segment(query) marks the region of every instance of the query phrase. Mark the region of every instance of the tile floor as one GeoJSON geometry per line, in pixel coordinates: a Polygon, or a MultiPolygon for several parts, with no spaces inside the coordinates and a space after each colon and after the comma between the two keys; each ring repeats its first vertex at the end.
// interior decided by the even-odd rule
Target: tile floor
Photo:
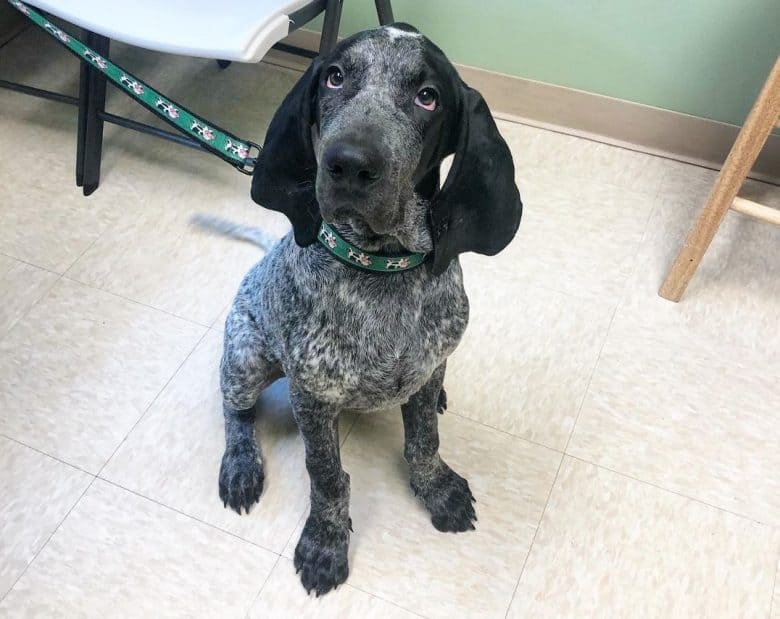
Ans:
{"type": "MultiPolygon", "coordinates": [[[[267,462],[267,484],[261,502],[248,517],[222,509],[215,480],[223,441],[217,375],[222,317],[239,280],[262,253],[255,247],[207,234],[188,224],[193,213],[212,213],[282,234],[286,220],[249,202],[247,179],[207,156],[109,126],[106,130],[103,185],[87,200],[72,186],[74,110],[0,90],[0,617],[629,617],[780,617],[780,585],[776,584],[780,546],[780,230],[730,214],[681,305],[657,298],[658,284],[715,175],[710,171],[508,122],[498,123],[514,151],[526,213],[517,240],[498,258],[467,256],[463,261],[474,320],[448,368],[449,411],[441,420],[442,452],[468,478],[478,499],[479,528],[471,534],[448,535],[437,533],[407,487],[399,413],[343,418],[343,463],[352,476],[353,535],[349,584],[320,600],[305,596],[289,560],[308,504],[302,449],[281,382],[265,394],[259,428],[267,462]]],[[[259,138],[296,72],[268,64],[219,70],[211,62],[150,54],[116,46],[120,60],[182,101],[239,133],[259,138]]],[[[41,35],[29,32],[0,53],[0,76],[75,91],[77,65],[41,35]]],[[[750,182],[745,191],[780,206],[780,188],[750,182]]],[[[112,91],[109,107],[142,119],[146,114],[112,91]]]]}

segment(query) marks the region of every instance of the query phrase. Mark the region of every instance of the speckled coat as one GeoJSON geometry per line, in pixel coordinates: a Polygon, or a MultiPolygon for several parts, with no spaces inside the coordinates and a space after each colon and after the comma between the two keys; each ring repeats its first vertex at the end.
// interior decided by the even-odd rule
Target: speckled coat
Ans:
{"type": "Polygon", "coordinates": [[[434,527],[445,532],[474,529],[474,499],[467,482],[440,459],[436,414],[447,407],[443,385],[446,361],[463,335],[470,314],[457,255],[468,250],[492,255],[509,243],[519,224],[521,208],[511,157],[482,98],[462,82],[441,51],[411,27],[399,25],[359,34],[341,43],[329,57],[316,60],[287,97],[272,121],[254,173],[252,197],[262,205],[286,213],[294,227],[244,278],[226,321],[221,380],[224,402],[226,445],[219,476],[219,496],[240,514],[260,499],[265,474],[254,430],[254,406],[262,389],[283,375],[288,379],[294,417],[303,437],[311,486],[311,509],[295,552],[295,566],[307,591],[324,594],[348,578],[347,548],[352,524],[349,515],[349,476],[341,467],[337,420],[342,410],[371,411],[401,405],[411,486],[430,512],[434,527]],[[380,276],[347,266],[314,241],[323,216],[342,237],[366,251],[393,255],[405,252],[427,252],[431,258],[421,268],[380,276]],[[368,190],[343,191],[343,181],[326,162],[329,153],[346,145],[369,153],[379,163],[368,190]],[[455,161],[443,188],[439,186],[439,165],[445,156],[455,153],[455,161]],[[418,100],[422,88],[436,91],[439,105],[422,109],[418,100]]]}

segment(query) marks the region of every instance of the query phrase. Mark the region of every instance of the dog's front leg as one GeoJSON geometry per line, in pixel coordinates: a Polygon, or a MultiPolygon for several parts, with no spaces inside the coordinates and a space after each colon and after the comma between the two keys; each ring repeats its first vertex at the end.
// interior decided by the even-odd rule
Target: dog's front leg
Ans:
{"type": "Polygon", "coordinates": [[[442,387],[446,366],[442,364],[434,373],[428,382],[402,406],[405,435],[405,449],[404,454],[410,468],[410,484],[416,495],[420,497],[432,516],[432,523],[438,530],[456,532],[474,529],[473,521],[477,519],[473,505],[474,499],[466,480],[453,471],[439,456],[438,418],[437,413],[441,405],[442,387]]]}
{"type": "Polygon", "coordinates": [[[242,410],[233,409],[225,402],[223,408],[225,427],[226,446],[219,473],[219,494],[225,506],[229,506],[239,514],[244,510],[248,513],[254,504],[259,501],[263,488],[264,474],[260,450],[255,435],[255,413],[253,408],[242,410]]]}
{"type": "Polygon", "coordinates": [[[301,573],[301,582],[308,592],[315,591],[318,596],[327,592],[345,581],[348,575],[348,562],[347,555],[351,525],[349,514],[349,476],[341,467],[338,432],[338,411],[305,396],[292,394],[294,414],[305,444],[306,465],[310,478],[310,512],[295,551],[294,562],[297,571],[301,573]]]}

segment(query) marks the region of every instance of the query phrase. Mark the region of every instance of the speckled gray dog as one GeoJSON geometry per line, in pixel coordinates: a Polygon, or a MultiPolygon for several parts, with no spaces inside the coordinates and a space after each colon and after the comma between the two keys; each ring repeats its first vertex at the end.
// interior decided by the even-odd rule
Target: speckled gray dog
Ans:
{"type": "Polygon", "coordinates": [[[468,250],[493,255],[508,244],[518,228],[522,207],[515,183],[512,159],[481,96],[462,82],[441,51],[410,26],[399,24],[354,35],[340,44],[330,56],[316,59],[287,97],[272,121],[252,180],[252,198],[261,205],[283,212],[292,222],[294,232],[283,239],[244,278],[226,322],[221,376],[227,442],[219,477],[219,496],[236,511],[248,510],[261,496],[265,471],[254,430],[254,407],[260,391],[282,376],[288,377],[294,416],[304,440],[311,485],[311,508],[294,556],[305,590],[322,594],[344,582],[348,574],[347,552],[351,525],[349,514],[349,476],[340,465],[337,417],[344,410],[369,411],[401,405],[405,432],[405,457],[409,465],[411,487],[431,513],[434,526],[443,532],[474,529],[474,498],[465,479],[453,471],[438,455],[437,413],[447,406],[442,386],[446,362],[465,330],[469,311],[457,255],[468,250]],[[363,272],[342,263],[315,241],[323,218],[346,240],[369,252],[393,254],[405,252],[428,253],[426,264],[413,270],[389,275],[363,272]],[[454,152],[455,160],[443,188],[439,185],[441,159],[454,152]]]}

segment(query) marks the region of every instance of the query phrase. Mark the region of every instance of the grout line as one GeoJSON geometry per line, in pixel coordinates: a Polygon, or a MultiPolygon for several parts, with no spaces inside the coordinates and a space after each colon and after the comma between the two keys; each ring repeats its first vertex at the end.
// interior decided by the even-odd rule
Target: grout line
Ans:
{"type": "Polygon", "coordinates": [[[642,479],[576,455],[567,452],[565,456],[596,467],[603,470],[633,481],[679,497],[708,507],[749,522],[774,529],[778,528],[775,523],[767,521],[762,521],[748,515],[731,510],[692,496],[688,495],[676,490],[662,486],[656,483],[642,479]]]}
{"type": "MultiPolygon", "coordinates": [[[[65,279],[88,287],[92,289],[102,291],[115,297],[123,299],[144,307],[159,311],[192,324],[199,326],[208,328],[210,325],[204,325],[196,321],[177,315],[173,313],[107,290],[99,286],[92,285],[88,283],[81,281],[72,276],[70,273],[73,268],[108,232],[112,228],[112,224],[108,224],[93,240],[71,263],[60,275],[60,279],[65,279]]],[[[60,281],[59,280],[52,285],[52,287],[60,281]]]]}
{"type": "Polygon", "coordinates": [[[619,304],[614,308],[607,328],[595,363],[589,377],[587,385],[584,391],[573,423],[567,440],[563,450],[565,454],[568,454],[568,448],[574,433],[587,397],[590,390],[591,384],[599,365],[603,351],[606,346],[618,310],[619,304]]]}
{"type": "MultiPolygon", "coordinates": [[[[98,286],[75,279],[67,274],[70,269],[91,247],[99,239],[96,239],[73,263],[65,272],[59,273],[27,261],[21,260],[13,256],[0,252],[0,254],[14,260],[56,275],[57,279],[43,292],[11,326],[6,332],[0,335],[0,342],[12,331],[14,326],[27,317],[38,303],[50,293],[52,289],[59,284],[61,280],[66,280],[112,296],[142,307],[153,310],[183,321],[189,324],[203,328],[208,332],[211,328],[210,326],[168,311],[111,291],[98,286]]],[[[213,325],[219,317],[219,314],[211,324],[213,325]]]]}
{"type": "MultiPolygon", "coordinates": [[[[27,317],[39,303],[43,299],[49,295],[50,293],[59,283],[70,269],[99,239],[105,232],[105,230],[99,234],[85,250],[81,252],[65,270],[61,274],[47,269],[43,269],[59,276],[57,278],[46,291],[33,303],[27,309],[14,323],[11,329],[8,329],[4,334],[0,334],[0,341],[3,341],[6,337],[20,321],[27,317]]],[[[39,265],[24,261],[20,261],[31,266],[37,267],[39,265]]],[[[12,256],[8,257],[18,260],[12,256]]]]}
{"type": "MultiPolygon", "coordinates": [[[[121,446],[123,445],[129,435],[146,415],[148,411],[163,391],[171,381],[178,373],[183,365],[192,354],[209,331],[207,328],[204,333],[192,349],[152,400],[143,413],[114,450],[111,455],[104,463],[97,474],[88,473],[77,467],[73,467],[86,473],[92,477],[91,481],[79,497],[79,499],[74,503],[30,561],[5,594],[0,598],[0,602],[10,592],[29,569],[70,514],[86,493],[94,484],[96,479],[100,479],[115,486],[132,493],[138,496],[179,513],[187,517],[200,522],[217,530],[222,531],[237,538],[268,551],[269,550],[251,541],[207,523],[182,512],[169,507],[150,498],[135,492],[100,476],[102,472],[121,446]]],[[[44,452],[39,452],[45,455],[52,457],[44,452]]],[[[19,441],[15,442],[25,445],[19,441]]],[[[66,465],[67,463],[60,460],[66,465]]],[[[36,449],[35,451],[41,451],[36,449]]],[[[58,460],[58,458],[53,459],[58,460]]]]}
{"type": "MultiPolygon", "coordinates": [[[[0,334],[0,342],[2,342],[9,333],[13,330],[15,326],[29,314],[33,307],[35,307],[39,301],[49,294],[49,293],[57,283],[61,280],[62,276],[57,274],[54,272],[43,269],[44,271],[57,276],[55,280],[44,289],[39,296],[35,298],[28,308],[25,309],[20,316],[14,319],[0,334]]],[[[22,264],[26,264],[35,268],[40,268],[35,265],[22,261],[18,261],[22,264]]]]}
{"type": "Polygon", "coordinates": [[[7,439],[29,449],[49,458],[92,477],[96,477],[96,474],[64,460],[59,457],[42,450],[4,433],[0,433],[0,437],[7,439]]]}
{"type": "MultiPolygon", "coordinates": [[[[232,300],[222,307],[217,315],[211,322],[208,327],[209,329],[219,331],[220,327],[215,327],[216,323],[225,311],[227,309],[232,306],[232,300]]],[[[224,327],[224,324],[220,326],[224,327]]]]}
{"type": "MultiPolygon", "coordinates": [[[[46,292],[27,309],[17,320],[14,325],[18,324],[22,320],[27,317],[43,298],[47,297],[53,288],[59,284],[59,283],[74,264],[80,260],[102,236],[106,232],[103,230],[73,261],[61,274],[54,271],[49,271],[58,275],[57,280],[53,282],[46,292]]],[[[12,329],[9,329],[6,333],[0,336],[0,341],[2,341],[12,329]]],[[[24,262],[33,266],[38,266],[28,262],[24,262]]]]}
{"type": "Polygon", "coordinates": [[[73,504],[54,529],[49,535],[39,549],[28,563],[20,574],[14,581],[12,585],[2,597],[0,597],[0,603],[14,589],[17,584],[27,572],[47,546],[50,541],[57,532],[73,510],[80,502],[89,489],[91,488],[97,478],[93,474],[90,482],[78,498],[73,504]]]}
{"type": "MultiPolygon", "coordinates": [[[[543,448],[552,452],[578,460],[616,474],[639,483],[648,485],[657,489],[718,510],[748,521],[764,526],[778,528],[775,524],[768,522],[763,522],[745,514],[733,511],[666,487],[638,478],[587,459],[574,455],[569,452],[540,443],[466,416],[449,408],[444,414],[450,414],[506,436],[543,448]]],[[[352,429],[351,427],[344,440],[345,441],[352,429]]]]}
{"type": "Polygon", "coordinates": [[[174,512],[208,527],[219,532],[251,545],[278,557],[280,553],[266,547],[242,536],[178,509],[164,503],[158,500],[145,495],[104,477],[96,476],[94,480],[99,480],[157,505],[167,510],[174,512]]]}
{"type": "Polygon", "coordinates": [[[505,435],[514,439],[517,439],[536,446],[541,447],[556,453],[565,454],[564,450],[557,448],[551,447],[548,445],[502,429],[472,418],[448,408],[443,414],[445,415],[450,414],[454,415],[460,418],[505,435]]]}
{"type": "MultiPolygon", "coordinates": [[[[110,457],[106,460],[96,475],[77,466],[73,465],[58,458],[15,439],[4,434],[0,434],[2,436],[17,443],[80,471],[92,477],[90,482],[82,493],[48,537],[44,543],[25,567],[5,594],[0,599],[1,602],[5,597],[16,585],[33,564],[37,558],[76,506],[98,478],[106,466],[126,440],[129,435],[146,415],[148,411],[174,377],[177,375],[181,368],[197,348],[210,330],[206,326],[178,317],[197,326],[205,327],[204,332],[188,354],[155,396],[135,423],[112,453],[110,457]]],[[[77,257],[64,273],[51,272],[58,276],[46,292],[39,297],[19,318],[15,324],[29,315],[32,311],[50,292],[62,279],[67,279],[94,289],[96,289],[116,297],[156,310],[158,308],[152,308],[141,303],[92,286],[77,281],[65,276],[70,269],[100,238],[105,231],[94,239],[92,243],[77,257]]],[[[4,339],[12,329],[10,329],[4,334],[0,335],[0,342],[4,339]]],[[[20,260],[19,261],[37,268],[37,265],[20,260]]],[[[266,550],[268,550],[248,540],[243,540],[266,550]]],[[[106,479],[100,478],[109,483],[113,483],[106,479]]],[[[179,511],[185,516],[192,517],[179,511]]],[[[163,310],[158,310],[168,314],[163,310]]],[[[221,531],[218,527],[213,527],[221,531]]],[[[150,500],[148,497],[142,497],[150,500]]],[[[17,259],[12,256],[8,257],[17,259]]],[[[42,269],[48,271],[50,269],[42,269]]],[[[204,523],[211,527],[208,523],[204,523]]],[[[242,540],[239,536],[235,536],[242,540]]],[[[139,494],[138,496],[144,496],[139,494]]]]}
{"type": "Polygon", "coordinates": [[[41,296],[37,299],[12,323],[11,327],[6,330],[2,333],[0,333],[0,342],[3,342],[15,329],[19,323],[25,319],[41,301],[49,295],[51,291],[62,279],[62,275],[59,275],[57,278],[41,296]]]}
{"type": "Polygon", "coordinates": [[[66,276],[66,275],[88,252],[94,247],[107,231],[112,224],[107,224],[101,232],[99,232],[89,245],[74,259],[62,273],[62,277],[66,276]]]}
{"type": "Polygon", "coordinates": [[[653,205],[646,218],[643,233],[636,250],[633,259],[633,268],[628,276],[617,304],[617,310],[620,310],[624,305],[629,294],[630,286],[634,279],[639,268],[638,259],[643,248],[648,240],[650,222],[655,214],[660,210],[663,201],[662,196],[663,182],[654,194],[653,205]]]}
{"type": "Polygon", "coordinates": [[[505,619],[508,617],[511,606],[516,596],[519,584],[529,559],[546,511],[553,491],[557,482],[566,455],[562,453],[560,462],[554,478],[547,495],[544,506],[541,513],[530,544],[519,573],[515,587],[509,601],[504,617],[505,619]]]}
{"type": "MultiPolygon", "coordinates": [[[[568,458],[587,464],[641,484],[649,486],[661,491],[669,493],[692,502],[700,504],[749,522],[774,529],[778,528],[774,524],[767,522],[762,522],[753,518],[712,504],[707,502],[632,476],[580,457],[564,453],[554,480],[545,502],[544,508],[525,559],[514,591],[505,615],[505,619],[508,615],[511,605],[515,598],[519,584],[532,550],[545,513],[549,504],[550,497],[554,488],[561,470],[564,460],[568,458]]],[[[770,618],[773,606],[774,597],[780,578],[780,563],[778,563],[770,604],[770,618]]]]}
{"type": "Polygon", "coordinates": [[[137,300],[98,286],[74,278],[66,273],[61,276],[61,278],[90,288],[143,307],[157,311],[191,324],[209,330],[209,325],[184,317],[169,311],[137,300]]]}
{"type": "Polygon", "coordinates": [[[278,565],[282,558],[282,554],[279,554],[276,559],[272,567],[269,571],[266,577],[258,590],[244,615],[245,619],[250,619],[251,612],[274,571],[275,571],[278,565]]]}
{"type": "Polygon", "coordinates": [[[173,371],[168,379],[162,386],[154,397],[122,439],[110,455],[105,461],[99,470],[96,476],[100,477],[106,467],[126,441],[130,435],[144,418],[163,392],[179,373],[184,365],[190,358],[209,332],[206,328],[204,332],[174,371],[173,371]]]}
{"type": "MultiPolygon", "coordinates": [[[[297,520],[295,526],[287,538],[280,554],[282,556],[284,556],[284,551],[289,544],[293,536],[296,532],[299,526],[307,517],[309,507],[307,506],[297,520]]],[[[294,551],[293,553],[293,561],[294,559],[294,551]]]]}
{"type": "Polygon", "coordinates": [[[0,251],[0,255],[4,256],[8,258],[16,261],[33,267],[53,274],[57,275],[61,277],[65,272],[59,272],[54,270],[34,263],[20,258],[3,251],[0,251]]]}

